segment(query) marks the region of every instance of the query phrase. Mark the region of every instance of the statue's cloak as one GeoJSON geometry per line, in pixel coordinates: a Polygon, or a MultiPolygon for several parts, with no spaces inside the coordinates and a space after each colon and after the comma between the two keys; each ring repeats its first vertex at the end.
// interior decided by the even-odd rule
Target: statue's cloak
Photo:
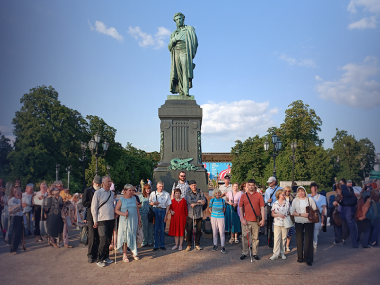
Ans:
{"type": "MultiPolygon", "coordinates": [[[[198,46],[198,42],[195,30],[192,26],[188,26],[186,25],[184,29],[186,30],[185,39],[187,56],[187,60],[188,66],[187,64],[189,79],[189,88],[192,88],[193,70],[195,68],[195,64],[193,62],[198,46]]],[[[171,51],[171,59],[170,82],[170,92],[174,94],[175,93],[179,93],[178,86],[178,75],[175,63],[175,54],[174,56],[175,51],[171,51]]],[[[171,34],[170,38],[175,37],[175,31],[171,34]]]]}

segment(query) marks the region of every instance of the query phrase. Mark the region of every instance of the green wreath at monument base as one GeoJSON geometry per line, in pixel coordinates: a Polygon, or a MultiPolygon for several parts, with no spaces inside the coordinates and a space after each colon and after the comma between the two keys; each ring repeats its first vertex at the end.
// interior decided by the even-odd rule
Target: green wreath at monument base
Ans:
{"type": "Polygon", "coordinates": [[[169,166],[169,170],[185,170],[189,171],[193,170],[197,170],[198,168],[190,163],[188,163],[194,159],[192,158],[183,159],[175,158],[170,161],[171,165],[169,166]]]}

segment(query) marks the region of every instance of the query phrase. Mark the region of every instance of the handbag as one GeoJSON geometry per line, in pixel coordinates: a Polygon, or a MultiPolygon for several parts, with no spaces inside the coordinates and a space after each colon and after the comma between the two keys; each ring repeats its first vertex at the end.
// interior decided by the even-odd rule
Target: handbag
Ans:
{"type": "Polygon", "coordinates": [[[85,224],[82,228],[80,235],[80,243],[82,243],[84,245],[88,245],[88,226],[86,225],[85,224]]]}
{"type": "MultiPolygon", "coordinates": [[[[233,212],[234,210],[237,214],[237,206],[232,206],[233,212]]],[[[234,196],[232,191],[231,195],[232,193],[232,202],[234,205],[234,196]]]]}
{"type": "Polygon", "coordinates": [[[294,226],[294,222],[292,220],[290,215],[289,208],[288,209],[288,215],[285,217],[284,222],[284,227],[286,228],[290,228],[294,226]]]}
{"type": "Polygon", "coordinates": [[[136,241],[137,245],[141,245],[143,241],[144,236],[143,234],[143,230],[141,226],[138,226],[136,236],[136,241]]]}
{"type": "Polygon", "coordinates": [[[319,212],[318,208],[317,210],[313,210],[311,206],[310,207],[309,199],[308,197],[308,206],[306,208],[306,213],[308,213],[308,220],[312,223],[319,223],[319,213],[317,212],[319,212]]]}

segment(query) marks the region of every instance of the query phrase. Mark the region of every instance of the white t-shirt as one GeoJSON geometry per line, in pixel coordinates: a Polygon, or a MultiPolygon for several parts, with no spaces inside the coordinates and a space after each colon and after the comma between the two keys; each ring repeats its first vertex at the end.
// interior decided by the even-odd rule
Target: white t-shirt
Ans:
{"type": "Polygon", "coordinates": [[[32,209],[32,201],[33,195],[25,193],[23,193],[22,196],[22,203],[26,203],[26,207],[23,208],[23,212],[26,213],[30,212],[32,209]]]}

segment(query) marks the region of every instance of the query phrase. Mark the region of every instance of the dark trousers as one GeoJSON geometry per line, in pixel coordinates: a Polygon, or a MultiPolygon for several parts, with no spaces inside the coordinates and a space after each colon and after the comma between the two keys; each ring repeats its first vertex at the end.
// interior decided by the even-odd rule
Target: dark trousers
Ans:
{"type": "Polygon", "coordinates": [[[313,261],[313,256],[314,250],[313,246],[314,224],[315,223],[295,223],[296,237],[297,243],[297,247],[298,261],[304,261],[308,263],[314,262],[313,261]]]}
{"type": "Polygon", "coordinates": [[[332,226],[333,224],[334,229],[335,241],[335,243],[341,243],[342,241],[342,233],[343,235],[342,229],[342,225],[338,226],[337,226],[332,218],[330,219],[332,226]]]}
{"type": "Polygon", "coordinates": [[[379,219],[377,220],[376,221],[374,226],[371,225],[371,237],[370,239],[371,245],[376,242],[376,245],[378,245],[378,241],[380,230],[380,221],[379,219]]]}
{"type": "Polygon", "coordinates": [[[40,230],[41,211],[41,206],[38,205],[34,205],[33,218],[34,216],[34,234],[35,236],[39,236],[41,235],[40,230]]]}
{"type": "Polygon", "coordinates": [[[23,222],[22,224],[23,217],[21,216],[14,216],[13,219],[13,227],[11,241],[11,252],[17,252],[18,247],[21,241],[23,230],[23,222]]]}
{"type": "Polygon", "coordinates": [[[109,247],[111,243],[114,226],[115,221],[114,220],[100,221],[98,223],[99,245],[98,250],[98,257],[97,261],[103,261],[107,258],[109,257],[109,247]]]}
{"type": "Polygon", "coordinates": [[[154,229],[154,248],[163,247],[165,247],[165,226],[164,220],[166,213],[166,209],[159,208],[155,207],[153,210],[155,214],[154,229]]]}
{"type": "Polygon", "coordinates": [[[99,241],[98,229],[93,228],[94,223],[92,223],[94,222],[89,220],[87,221],[88,231],[88,252],[87,256],[92,258],[93,259],[97,259],[98,255],[99,241]]]}
{"type": "Polygon", "coordinates": [[[347,223],[350,233],[353,247],[358,247],[358,243],[357,239],[358,235],[356,224],[354,219],[355,207],[347,206],[342,206],[341,215],[343,221],[344,219],[347,223]]]}
{"type": "MultiPolygon", "coordinates": [[[[193,219],[189,217],[187,217],[187,246],[191,246],[193,242],[193,219]]],[[[195,241],[195,246],[200,245],[200,240],[202,233],[201,234],[202,226],[202,218],[197,218],[199,219],[194,219],[195,223],[196,230],[195,241]]]]}
{"type": "MultiPolygon", "coordinates": [[[[268,247],[269,247],[273,248],[274,242],[274,233],[272,229],[273,229],[273,224],[274,218],[270,215],[272,214],[268,214],[267,219],[267,231],[268,247]]],[[[267,209],[268,213],[271,213],[271,207],[267,206],[267,209]]]]}

